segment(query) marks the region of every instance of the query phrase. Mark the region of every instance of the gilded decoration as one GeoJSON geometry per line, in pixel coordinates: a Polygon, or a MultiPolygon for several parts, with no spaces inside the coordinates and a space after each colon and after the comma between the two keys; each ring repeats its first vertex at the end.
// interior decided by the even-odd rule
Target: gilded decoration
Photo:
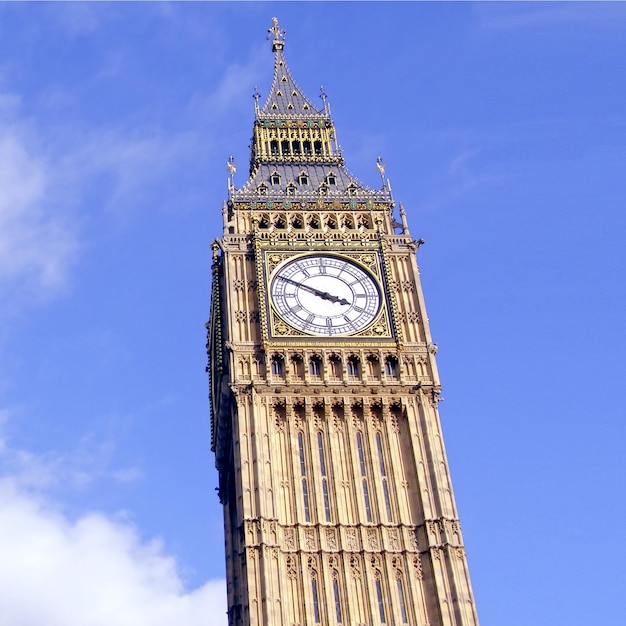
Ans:
{"type": "MultiPolygon", "coordinates": [[[[374,278],[381,295],[381,304],[378,314],[366,328],[348,335],[338,335],[330,337],[308,333],[291,325],[276,312],[267,288],[259,289],[259,321],[263,332],[266,322],[268,333],[265,337],[266,343],[272,338],[300,339],[309,338],[311,342],[329,341],[335,343],[339,340],[342,344],[353,343],[361,339],[385,339],[390,340],[394,338],[387,298],[382,297],[385,293],[383,275],[385,263],[380,261],[378,253],[362,250],[339,251],[331,250],[325,253],[340,258],[348,258],[374,278]],[[265,295],[265,302],[260,298],[265,295]]],[[[299,257],[304,258],[312,254],[319,254],[321,251],[311,250],[306,252],[263,249],[257,239],[257,250],[260,254],[261,269],[257,268],[258,274],[263,276],[258,280],[269,286],[278,268],[299,257]]]]}

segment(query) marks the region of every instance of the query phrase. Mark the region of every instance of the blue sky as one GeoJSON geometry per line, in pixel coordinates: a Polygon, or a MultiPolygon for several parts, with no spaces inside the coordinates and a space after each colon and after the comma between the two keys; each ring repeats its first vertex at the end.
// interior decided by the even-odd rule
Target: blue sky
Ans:
{"type": "Polygon", "coordinates": [[[0,624],[13,626],[224,625],[222,521],[210,451],[204,330],[210,294],[210,242],[220,234],[221,204],[226,195],[226,160],[232,153],[238,165],[236,186],[245,183],[255,84],[264,98],[271,83],[273,59],[265,34],[275,14],[287,31],[286,58],[297,81],[312,100],[325,85],[349,170],[369,185],[377,185],[376,156],[383,156],[396,199],[406,207],[413,236],[427,240],[418,256],[444,386],[442,420],[482,626],[623,624],[626,617],[623,565],[625,403],[624,399],[626,180],[626,3],[304,3],[5,3],[0,5],[0,507],[0,624]]]}

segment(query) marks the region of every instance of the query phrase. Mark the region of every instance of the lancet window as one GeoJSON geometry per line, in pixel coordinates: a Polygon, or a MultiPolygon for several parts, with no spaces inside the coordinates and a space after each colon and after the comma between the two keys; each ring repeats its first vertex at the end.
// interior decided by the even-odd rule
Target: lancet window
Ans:
{"type": "Polygon", "coordinates": [[[379,461],[379,466],[383,490],[383,493],[388,521],[391,522],[392,518],[390,495],[387,475],[384,458],[381,433],[377,431],[376,436],[376,442],[379,461]]]}
{"type": "Polygon", "coordinates": [[[310,510],[310,504],[306,465],[304,446],[304,436],[302,432],[298,432],[298,438],[299,456],[303,499],[304,515],[306,523],[311,521],[310,510]]]}
{"type": "Polygon", "coordinates": [[[318,448],[320,464],[320,470],[322,478],[322,489],[324,504],[325,520],[330,523],[331,520],[330,505],[329,501],[328,480],[325,457],[323,437],[323,433],[318,432],[317,436],[318,442],[318,448]]]}
{"type": "Polygon", "coordinates": [[[363,436],[359,431],[356,436],[358,457],[361,476],[366,518],[368,522],[372,522],[372,514],[369,490],[363,445],[363,436]]]}

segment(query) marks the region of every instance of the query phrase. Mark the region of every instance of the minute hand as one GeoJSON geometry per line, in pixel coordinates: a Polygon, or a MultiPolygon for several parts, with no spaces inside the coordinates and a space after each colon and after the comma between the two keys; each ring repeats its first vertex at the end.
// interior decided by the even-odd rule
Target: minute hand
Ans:
{"type": "Polygon", "coordinates": [[[290,283],[323,299],[330,301],[334,303],[338,303],[344,305],[351,304],[344,298],[340,298],[337,296],[332,295],[327,292],[322,291],[315,288],[286,277],[281,276],[280,278],[286,282],[290,283]]]}

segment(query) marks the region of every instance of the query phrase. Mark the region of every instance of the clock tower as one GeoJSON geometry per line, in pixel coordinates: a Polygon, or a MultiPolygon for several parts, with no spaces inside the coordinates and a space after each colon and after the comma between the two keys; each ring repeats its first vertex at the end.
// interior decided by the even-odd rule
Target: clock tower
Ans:
{"type": "Polygon", "coordinates": [[[410,234],[403,206],[397,210],[380,160],[381,188],[367,188],[346,169],[324,92],[322,109],[313,105],[295,81],[284,59],[284,33],[275,18],[269,31],[274,57],[274,81],[262,107],[256,94],[249,178],[239,190],[233,184],[235,164],[230,158],[229,195],[223,206],[223,236],[213,243],[212,300],[208,332],[212,440],[219,476],[218,492],[224,513],[229,626],[473,626],[478,624],[438,415],[440,385],[416,261],[417,242],[410,234]]]}

